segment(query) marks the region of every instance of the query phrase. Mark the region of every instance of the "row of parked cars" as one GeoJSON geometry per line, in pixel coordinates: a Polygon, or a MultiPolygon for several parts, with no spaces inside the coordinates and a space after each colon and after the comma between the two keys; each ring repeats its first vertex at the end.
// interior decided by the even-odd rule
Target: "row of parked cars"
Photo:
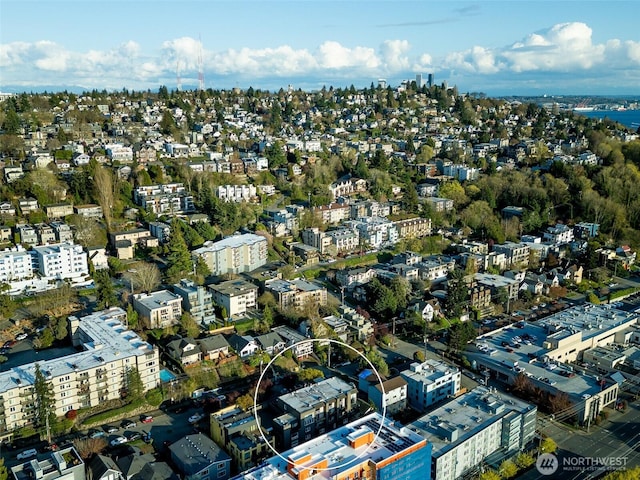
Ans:
{"type": "MultiPolygon", "coordinates": [[[[88,436],[90,438],[97,438],[106,437],[106,435],[116,433],[121,429],[131,429],[136,427],[137,423],[133,420],[127,419],[121,423],[120,427],[113,425],[106,425],[101,429],[93,429],[89,431],[88,436]]],[[[123,434],[110,441],[110,445],[114,446],[133,441],[142,438],[142,433],[130,431],[123,434]]],[[[153,417],[150,415],[143,415],[139,418],[141,423],[145,424],[153,422],[153,417]]]]}

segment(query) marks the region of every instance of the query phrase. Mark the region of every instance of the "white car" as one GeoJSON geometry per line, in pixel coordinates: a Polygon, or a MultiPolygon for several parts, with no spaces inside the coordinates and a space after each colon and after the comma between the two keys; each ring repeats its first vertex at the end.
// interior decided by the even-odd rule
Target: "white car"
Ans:
{"type": "Polygon", "coordinates": [[[113,446],[115,446],[123,444],[128,442],[127,438],[123,436],[118,436],[110,441],[110,445],[113,446]]]}
{"type": "Polygon", "coordinates": [[[37,455],[37,450],[32,448],[24,451],[18,454],[16,458],[19,460],[23,460],[28,459],[37,455]]]}
{"type": "Polygon", "coordinates": [[[28,335],[25,333],[20,333],[14,338],[18,341],[21,341],[26,339],[28,335]]]}
{"type": "Polygon", "coordinates": [[[203,417],[204,419],[204,415],[200,413],[196,413],[188,418],[188,421],[191,423],[195,423],[199,422],[203,417]]]}

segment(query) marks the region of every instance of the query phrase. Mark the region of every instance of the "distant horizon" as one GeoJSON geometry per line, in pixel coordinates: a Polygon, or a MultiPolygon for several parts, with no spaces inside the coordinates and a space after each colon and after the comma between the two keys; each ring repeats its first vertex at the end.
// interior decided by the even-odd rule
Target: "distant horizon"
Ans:
{"type": "MultiPolygon", "coordinates": [[[[502,98],[509,97],[513,98],[526,97],[557,99],[574,97],[585,98],[621,99],[640,102],[640,93],[600,93],[596,94],[588,93],[553,93],[555,94],[533,92],[525,93],[492,93],[480,91],[465,90],[454,84],[447,84],[448,88],[457,87],[460,94],[466,94],[475,95],[480,94],[485,95],[489,98],[502,98]]],[[[79,86],[50,86],[44,85],[36,88],[28,89],[17,86],[8,86],[0,88],[0,94],[58,94],[65,92],[77,95],[94,91],[101,92],[106,91],[107,94],[113,94],[122,93],[125,88],[116,89],[100,88],[86,88],[79,86]]],[[[211,91],[230,91],[237,88],[245,93],[249,88],[269,93],[276,93],[281,90],[286,90],[288,86],[273,88],[263,88],[253,85],[249,85],[245,87],[239,86],[215,88],[211,87],[211,91]]],[[[320,91],[323,87],[327,89],[342,89],[349,88],[353,84],[343,85],[327,85],[319,88],[307,89],[293,85],[295,91],[301,90],[306,93],[312,93],[320,91]]],[[[159,85],[155,88],[135,89],[125,89],[130,93],[140,93],[149,91],[157,94],[161,87],[166,87],[170,93],[178,92],[175,86],[159,85]]],[[[185,86],[179,91],[185,93],[198,91],[198,86],[185,86]]],[[[370,83],[366,85],[353,85],[356,90],[370,89],[370,83]]],[[[386,85],[394,89],[401,85],[401,81],[396,84],[386,85]]],[[[376,81],[373,86],[378,86],[376,81]]],[[[205,86],[205,91],[210,88],[205,86]]],[[[437,86],[441,86],[441,82],[437,84],[437,86]]]]}
{"type": "Polygon", "coordinates": [[[434,73],[436,85],[444,81],[464,92],[485,92],[488,96],[527,95],[637,95],[640,83],[640,38],[637,26],[637,2],[630,0],[577,2],[573,0],[534,0],[473,2],[464,0],[373,0],[307,0],[303,2],[240,0],[159,0],[94,0],[90,9],[76,0],[0,0],[0,91],[83,90],[157,90],[162,84],[171,90],[202,86],[216,90],[250,87],[274,92],[291,84],[297,90],[314,91],[326,86],[364,88],[384,77],[390,85],[434,73]]]}

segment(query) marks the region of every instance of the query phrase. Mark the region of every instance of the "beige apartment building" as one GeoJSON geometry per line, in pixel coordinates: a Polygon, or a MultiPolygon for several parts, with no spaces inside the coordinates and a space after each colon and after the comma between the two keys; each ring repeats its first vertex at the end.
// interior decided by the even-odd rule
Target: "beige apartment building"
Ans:
{"type": "Polygon", "coordinates": [[[143,324],[147,328],[163,328],[177,324],[182,316],[182,297],[167,290],[162,290],[154,292],[137,294],[133,296],[133,307],[138,313],[143,324]]]}
{"type": "Polygon", "coordinates": [[[80,318],[70,316],[68,321],[74,347],[84,348],[80,352],[50,360],[21,365],[0,373],[0,440],[10,440],[16,430],[32,424],[35,419],[34,376],[37,363],[45,377],[53,387],[55,411],[56,416],[63,416],[67,411],[96,406],[109,400],[119,399],[126,388],[127,371],[134,368],[138,370],[146,391],[159,386],[159,357],[158,350],[140,338],[137,334],[126,327],[126,312],[120,308],[115,307],[80,318]]]}

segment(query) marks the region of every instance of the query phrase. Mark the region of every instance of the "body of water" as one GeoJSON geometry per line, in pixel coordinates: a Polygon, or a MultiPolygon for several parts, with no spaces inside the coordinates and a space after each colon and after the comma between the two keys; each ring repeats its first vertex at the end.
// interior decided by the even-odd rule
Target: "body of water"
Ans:
{"type": "Polygon", "coordinates": [[[640,110],[626,110],[622,111],[610,110],[594,110],[592,111],[574,111],[574,113],[586,116],[592,118],[607,118],[613,121],[618,122],[632,129],[637,129],[640,125],[640,110]]]}

